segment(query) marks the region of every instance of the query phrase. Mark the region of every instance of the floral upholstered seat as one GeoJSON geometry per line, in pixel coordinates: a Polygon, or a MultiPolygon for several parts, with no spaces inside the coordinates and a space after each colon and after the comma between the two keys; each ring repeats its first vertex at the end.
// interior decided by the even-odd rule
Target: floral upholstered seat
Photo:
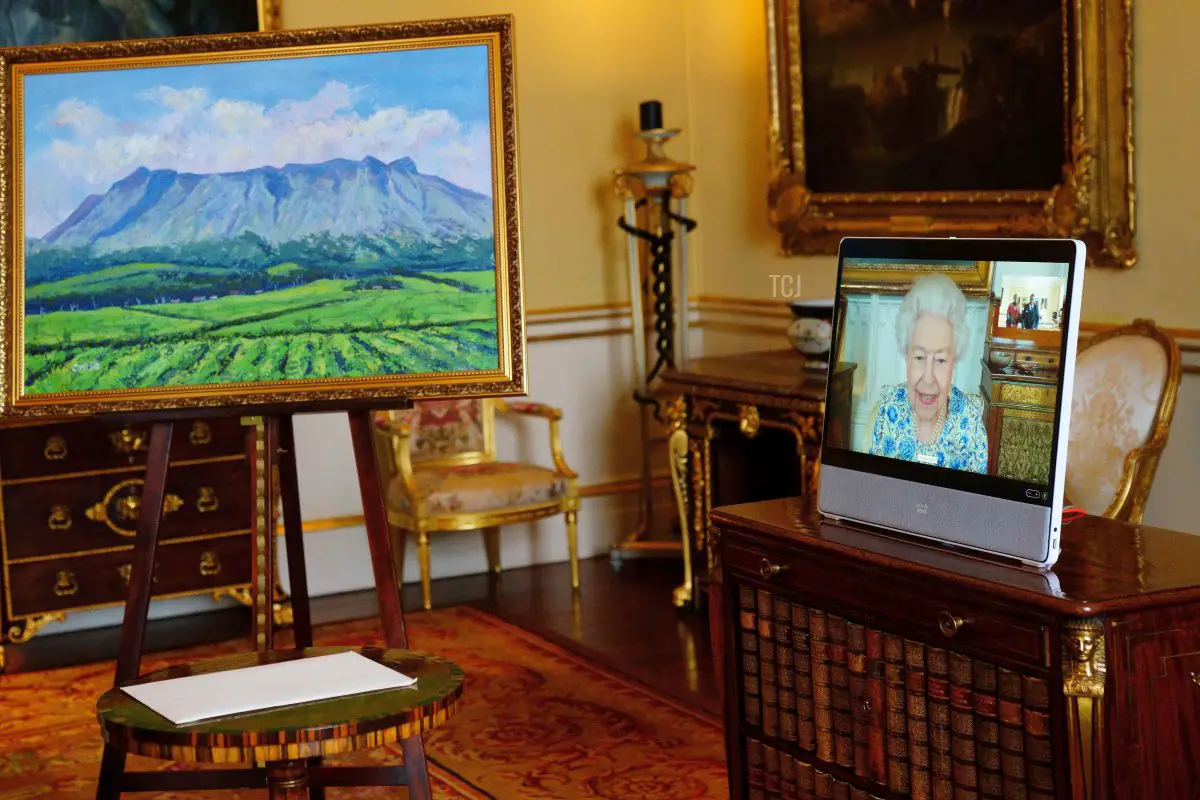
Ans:
{"type": "Polygon", "coordinates": [[[576,477],[563,458],[559,432],[560,410],[542,404],[491,399],[459,399],[416,402],[412,409],[379,413],[376,419],[379,462],[385,479],[389,522],[397,531],[417,533],[424,608],[431,608],[430,548],[428,534],[434,531],[484,530],[490,569],[500,572],[498,529],[501,525],[532,520],[559,513],[565,515],[573,589],[579,589],[576,520],[578,505],[576,477]],[[494,420],[496,412],[543,417],[550,425],[550,464],[544,465],[496,460],[494,420]]]}
{"type": "MultiPolygon", "coordinates": [[[[425,500],[427,512],[436,514],[480,513],[563,500],[568,490],[568,480],[553,469],[511,462],[486,462],[472,465],[437,465],[417,467],[414,472],[418,489],[425,500]]],[[[389,486],[389,504],[399,509],[411,508],[411,503],[401,481],[397,478],[389,486]]]]}
{"type": "Polygon", "coordinates": [[[1137,319],[1129,326],[1100,334],[1080,346],[1076,362],[1067,460],[1066,493],[1068,502],[1092,514],[1140,523],[1162,451],[1167,442],[1182,370],[1178,344],[1151,321],[1137,319]]]}

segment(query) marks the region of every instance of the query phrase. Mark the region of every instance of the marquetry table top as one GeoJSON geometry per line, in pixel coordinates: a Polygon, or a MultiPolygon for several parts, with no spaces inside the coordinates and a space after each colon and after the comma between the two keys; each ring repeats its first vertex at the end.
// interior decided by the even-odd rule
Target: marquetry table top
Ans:
{"type": "Polygon", "coordinates": [[[116,687],[106,692],[97,702],[97,714],[105,740],[129,753],[179,762],[234,763],[288,761],[376,748],[409,738],[438,726],[455,713],[463,688],[464,672],[457,664],[438,656],[406,650],[376,648],[323,647],[294,650],[243,653],[163,669],[132,680],[129,685],[338,653],[352,650],[418,680],[412,687],[367,693],[178,726],[116,687]]]}
{"type": "MultiPolygon", "coordinates": [[[[723,389],[764,395],[825,401],[828,372],[824,369],[811,369],[806,367],[806,358],[792,348],[705,357],[690,360],[684,365],[664,370],[660,378],[664,386],[691,394],[704,394],[714,389],[723,389]]],[[[838,371],[853,369],[852,365],[839,365],[838,371]]]]}

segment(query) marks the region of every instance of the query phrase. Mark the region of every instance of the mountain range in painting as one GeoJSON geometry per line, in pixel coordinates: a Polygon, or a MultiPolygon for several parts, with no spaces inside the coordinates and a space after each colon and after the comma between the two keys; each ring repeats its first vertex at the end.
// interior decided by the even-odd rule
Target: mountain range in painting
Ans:
{"type": "Polygon", "coordinates": [[[411,157],[385,162],[371,157],[206,174],[137,168],[102,194],[89,196],[64,220],[41,237],[27,239],[24,266],[26,326],[26,390],[32,392],[120,389],[154,385],[240,382],[432,371],[465,361],[482,370],[497,367],[495,247],[492,198],[419,171],[411,157]],[[101,379],[120,377],[121,385],[95,385],[101,379]]]}

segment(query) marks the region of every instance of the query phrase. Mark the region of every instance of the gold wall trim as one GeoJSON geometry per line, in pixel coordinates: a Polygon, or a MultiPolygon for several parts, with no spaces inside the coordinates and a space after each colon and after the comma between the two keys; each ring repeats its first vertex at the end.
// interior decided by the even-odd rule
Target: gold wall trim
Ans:
{"type": "MultiPolygon", "coordinates": [[[[552,307],[530,310],[526,314],[527,324],[546,325],[605,319],[622,319],[629,313],[629,302],[552,307]]],[[[698,295],[689,298],[689,310],[696,311],[744,312],[756,314],[762,317],[775,317],[788,318],[790,314],[786,301],[722,295],[698,295]]],[[[1090,333],[1097,333],[1120,327],[1127,323],[1082,320],[1079,330],[1090,333]]],[[[1200,328],[1175,327],[1158,325],[1179,340],[1200,340],[1200,328]]]]}
{"type": "MultiPolygon", "coordinates": [[[[580,486],[579,493],[581,497],[590,497],[613,496],[638,492],[641,488],[641,478],[608,481],[589,485],[580,486]]],[[[670,478],[668,474],[652,477],[652,488],[663,488],[671,485],[670,478]]]]}
{"type": "MultiPolygon", "coordinates": [[[[641,489],[641,479],[625,479],[596,483],[579,487],[580,498],[589,498],[636,493],[641,489]]],[[[343,529],[363,525],[365,521],[363,515],[346,515],[308,520],[303,523],[302,530],[306,533],[343,529]]],[[[662,475],[653,478],[652,487],[656,489],[670,486],[669,476],[662,475]]],[[[277,534],[282,536],[283,530],[282,525],[278,525],[277,534]]]]}
{"type": "Polygon", "coordinates": [[[604,303],[550,307],[539,309],[530,309],[526,311],[526,323],[546,323],[559,321],[558,319],[548,320],[542,318],[546,317],[572,317],[582,315],[582,318],[592,318],[596,315],[605,312],[611,313],[615,316],[623,312],[628,312],[631,304],[627,301],[612,303],[604,303]]]}
{"type": "Polygon", "coordinates": [[[739,333],[771,336],[776,337],[783,336],[786,332],[785,327],[753,324],[749,323],[714,320],[701,320],[695,323],[692,327],[704,330],[710,330],[734,333],[739,333]]]}
{"type": "MultiPolygon", "coordinates": [[[[630,304],[626,301],[615,303],[603,303],[554,307],[528,310],[526,314],[526,325],[550,325],[607,319],[624,319],[630,314],[630,304]]],[[[689,298],[689,311],[708,311],[732,313],[747,311],[764,316],[790,317],[790,312],[785,301],[718,295],[697,295],[689,298]]],[[[647,320],[653,315],[647,311],[647,320]]]]}
{"type": "Polygon", "coordinates": [[[789,317],[791,313],[785,301],[715,295],[700,295],[690,299],[690,306],[702,310],[741,310],[756,309],[765,316],[772,316],[789,317]]]}
{"type": "Polygon", "coordinates": [[[532,343],[609,337],[626,335],[631,333],[632,327],[625,327],[565,332],[549,334],[529,334],[526,338],[527,342],[532,343]]]}
{"type": "MultiPolygon", "coordinates": [[[[689,300],[689,312],[700,312],[702,318],[689,324],[692,328],[730,333],[771,336],[779,336],[785,333],[784,323],[792,316],[785,301],[720,295],[696,295],[689,300]],[[727,319],[703,319],[707,315],[752,317],[754,321],[738,321],[727,319]],[[773,326],[767,321],[779,321],[780,327],[773,326]]],[[[594,322],[625,318],[629,312],[629,302],[552,307],[527,311],[527,327],[594,322]]],[[[527,342],[534,343],[630,335],[631,326],[624,326],[528,335],[527,342]]],[[[1178,340],[1182,353],[1200,353],[1200,329],[1194,328],[1159,326],[1178,340]]],[[[1122,322],[1080,321],[1080,330],[1084,337],[1121,327],[1122,322]]],[[[1184,363],[1183,372],[1190,374],[1200,374],[1200,365],[1184,363]]]]}

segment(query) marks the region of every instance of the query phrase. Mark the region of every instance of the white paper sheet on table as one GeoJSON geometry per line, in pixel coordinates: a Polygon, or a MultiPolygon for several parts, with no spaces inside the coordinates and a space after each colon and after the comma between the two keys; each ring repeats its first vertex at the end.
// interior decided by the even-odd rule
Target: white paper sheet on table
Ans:
{"type": "Polygon", "coordinates": [[[124,692],[174,723],[180,725],[221,717],[388,689],[402,689],[414,684],[417,680],[351,651],[342,653],[191,676],[122,687],[124,692]]]}

